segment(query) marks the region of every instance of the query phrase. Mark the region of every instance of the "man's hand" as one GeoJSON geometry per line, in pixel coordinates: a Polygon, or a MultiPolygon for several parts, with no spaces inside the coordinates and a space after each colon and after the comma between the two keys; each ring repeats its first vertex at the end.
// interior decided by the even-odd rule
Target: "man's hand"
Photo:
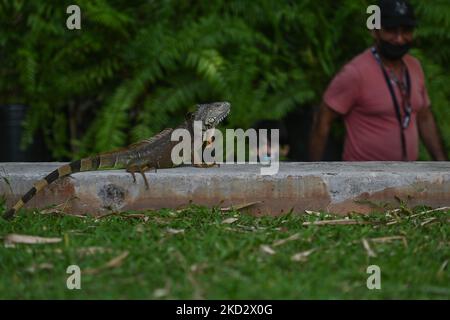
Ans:
{"type": "Polygon", "coordinates": [[[323,156],[324,151],[327,141],[330,129],[333,121],[340,115],[326,105],[325,102],[322,102],[318,114],[316,114],[313,120],[312,130],[310,135],[309,154],[310,161],[321,161],[323,156]]]}
{"type": "Polygon", "coordinates": [[[445,153],[441,137],[440,136],[432,113],[430,108],[423,108],[417,115],[417,123],[419,131],[421,138],[425,145],[428,151],[431,155],[434,160],[441,161],[447,161],[448,159],[445,153]]]}

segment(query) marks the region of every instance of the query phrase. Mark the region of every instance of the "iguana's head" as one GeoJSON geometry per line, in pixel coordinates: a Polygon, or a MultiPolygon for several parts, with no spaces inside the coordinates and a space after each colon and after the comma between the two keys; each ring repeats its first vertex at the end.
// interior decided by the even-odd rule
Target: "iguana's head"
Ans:
{"type": "Polygon", "coordinates": [[[226,102],[213,102],[215,103],[201,104],[197,105],[197,109],[194,113],[189,116],[192,121],[202,121],[202,130],[205,131],[209,129],[215,128],[229,113],[231,108],[230,103],[226,102]]]}

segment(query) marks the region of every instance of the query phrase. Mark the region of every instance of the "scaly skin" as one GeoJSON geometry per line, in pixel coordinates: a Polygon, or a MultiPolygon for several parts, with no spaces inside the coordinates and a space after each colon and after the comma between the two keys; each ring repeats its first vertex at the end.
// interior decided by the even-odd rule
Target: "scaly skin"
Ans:
{"type": "MultiPolygon", "coordinates": [[[[143,172],[153,169],[164,168],[170,168],[175,166],[171,158],[171,150],[179,142],[171,141],[171,134],[175,129],[168,128],[151,138],[133,144],[126,148],[97,155],[79,160],[74,161],[55,170],[42,179],[36,182],[32,188],[11,208],[2,216],[9,220],[13,218],[16,212],[35,196],[39,192],[47,186],[57,180],[68,175],[79,172],[100,170],[110,168],[118,169],[123,168],[133,176],[133,181],[136,183],[135,172],[142,174],[147,190],[149,187],[148,182],[143,172]]],[[[217,126],[228,114],[230,110],[230,104],[226,102],[218,102],[207,104],[197,105],[197,109],[194,113],[188,114],[184,123],[177,127],[176,129],[188,129],[193,137],[193,121],[202,121],[202,131],[204,132],[217,126]]]]}

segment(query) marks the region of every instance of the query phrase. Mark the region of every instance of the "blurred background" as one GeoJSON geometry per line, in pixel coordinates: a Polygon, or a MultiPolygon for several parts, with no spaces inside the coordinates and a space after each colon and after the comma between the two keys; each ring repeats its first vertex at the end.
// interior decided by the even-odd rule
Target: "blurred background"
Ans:
{"type": "MultiPolygon", "coordinates": [[[[279,120],[286,127],[289,144],[288,160],[303,161],[307,159],[307,141],[313,112],[319,104],[324,90],[334,75],[342,66],[372,43],[369,31],[366,27],[366,8],[372,1],[359,0],[285,1],[265,0],[151,1],[107,0],[65,1],[34,1],[0,0],[0,161],[64,161],[119,147],[153,135],[164,128],[177,125],[196,103],[224,100],[231,101],[232,111],[223,128],[248,128],[262,119],[279,120]],[[81,30],[68,30],[66,26],[66,7],[76,3],[81,9],[81,30]]],[[[425,72],[433,109],[446,146],[450,151],[450,113],[448,104],[450,96],[450,0],[411,1],[415,6],[420,25],[416,32],[416,47],[411,53],[420,59],[425,72]]],[[[324,160],[340,160],[344,130],[342,123],[335,123],[324,160]]],[[[420,159],[426,161],[429,157],[421,146],[420,159]]]]}

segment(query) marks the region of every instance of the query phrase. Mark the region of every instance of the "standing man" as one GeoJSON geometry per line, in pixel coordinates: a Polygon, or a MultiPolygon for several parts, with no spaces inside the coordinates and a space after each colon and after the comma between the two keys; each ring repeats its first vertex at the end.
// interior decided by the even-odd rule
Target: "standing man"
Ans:
{"type": "Polygon", "coordinates": [[[374,46],[366,50],[344,66],[332,81],[326,91],[318,114],[314,120],[310,141],[310,161],[321,161],[326,142],[332,122],[339,116],[343,117],[346,129],[343,157],[343,161],[416,161],[418,157],[419,134],[434,160],[443,161],[447,160],[442,141],[430,108],[430,102],[425,84],[424,75],[420,62],[415,58],[407,54],[413,42],[416,21],[412,6],[405,0],[381,0],[377,3],[381,11],[381,29],[372,31],[375,42],[374,46]]]}

